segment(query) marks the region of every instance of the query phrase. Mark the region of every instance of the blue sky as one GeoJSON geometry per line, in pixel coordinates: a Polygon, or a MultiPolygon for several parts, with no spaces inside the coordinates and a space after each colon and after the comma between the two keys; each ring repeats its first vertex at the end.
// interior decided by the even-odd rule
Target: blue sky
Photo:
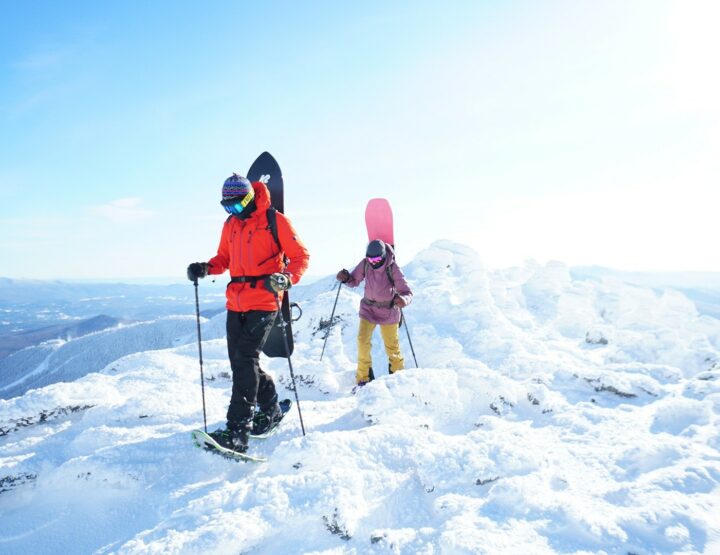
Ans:
{"type": "Polygon", "coordinates": [[[183,275],[186,264],[213,256],[225,216],[218,203],[222,180],[235,170],[242,173],[262,150],[272,151],[285,172],[287,213],[312,252],[310,274],[321,275],[355,263],[364,252],[364,207],[368,199],[382,195],[393,204],[400,263],[437,239],[453,239],[473,246],[491,266],[557,259],[572,265],[598,264],[627,270],[720,271],[715,243],[720,169],[720,83],[715,67],[720,44],[714,25],[720,13],[714,2],[631,2],[261,2],[17,2],[3,7],[0,41],[0,276],[19,278],[130,278],[183,275]]]}

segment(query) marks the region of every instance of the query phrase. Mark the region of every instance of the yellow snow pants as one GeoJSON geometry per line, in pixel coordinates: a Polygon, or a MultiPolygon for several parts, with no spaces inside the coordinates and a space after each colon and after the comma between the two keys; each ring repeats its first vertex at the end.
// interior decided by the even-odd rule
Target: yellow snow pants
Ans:
{"type": "MultiPolygon", "coordinates": [[[[357,383],[370,381],[370,373],[372,368],[371,349],[372,335],[377,324],[372,323],[360,317],[360,321],[357,339],[358,349],[358,362],[356,374],[356,381],[357,383]]],[[[404,368],[404,360],[400,351],[399,338],[399,324],[388,324],[379,326],[389,362],[389,368],[391,374],[404,368]]]]}

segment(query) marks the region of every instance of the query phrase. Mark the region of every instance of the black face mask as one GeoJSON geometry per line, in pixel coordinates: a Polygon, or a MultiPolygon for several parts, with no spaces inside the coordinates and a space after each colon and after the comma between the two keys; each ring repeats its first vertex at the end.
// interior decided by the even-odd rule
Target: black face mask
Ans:
{"type": "Polygon", "coordinates": [[[245,220],[251,216],[253,212],[255,212],[257,208],[254,198],[243,210],[239,215],[235,215],[233,216],[241,220],[245,220]]]}
{"type": "Polygon", "coordinates": [[[370,264],[373,269],[377,269],[381,267],[382,267],[385,262],[385,257],[383,257],[381,261],[377,263],[370,263],[370,264]]]}

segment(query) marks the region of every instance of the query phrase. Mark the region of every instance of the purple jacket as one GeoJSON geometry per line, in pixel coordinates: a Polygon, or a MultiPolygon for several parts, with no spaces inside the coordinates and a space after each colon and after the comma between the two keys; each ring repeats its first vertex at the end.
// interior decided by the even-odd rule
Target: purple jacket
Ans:
{"type": "Polygon", "coordinates": [[[381,267],[374,269],[365,258],[350,272],[350,279],[344,284],[352,288],[357,287],[364,279],[365,283],[364,297],[360,303],[359,316],[363,319],[375,324],[396,324],[400,322],[400,309],[391,305],[395,295],[402,297],[409,304],[412,298],[412,293],[401,270],[395,262],[394,253],[390,245],[386,245],[387,253],[386,259],[381,267]],[[394,286],[388,275],[388,265],[390,270],[394,286]]]}

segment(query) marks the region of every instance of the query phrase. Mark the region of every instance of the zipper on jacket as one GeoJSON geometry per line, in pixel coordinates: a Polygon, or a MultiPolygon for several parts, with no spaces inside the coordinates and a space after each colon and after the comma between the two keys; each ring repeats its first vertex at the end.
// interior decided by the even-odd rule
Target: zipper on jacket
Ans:
{"type": "Polygon", "coordinates": [[[280,254],[279,252],[274,254],[269,257],[258,263],[258,267],[262,266],[262,265],[278,256],[280,254]]]}
{"type": "Polygon", "coordinates": [[[247,259],[246,269],[253,268],[252,259],[252,246],[253,230],[249,228],[248,232],[247,243],[247,254],[246,261],[247,259]]]}

